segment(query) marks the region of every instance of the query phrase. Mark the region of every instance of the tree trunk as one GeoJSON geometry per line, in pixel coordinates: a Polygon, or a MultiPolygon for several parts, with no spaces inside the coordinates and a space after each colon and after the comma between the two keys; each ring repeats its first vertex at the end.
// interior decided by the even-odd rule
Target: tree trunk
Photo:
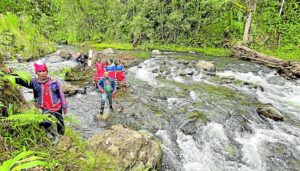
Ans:
{"type": "Polygon", "coordinates": [[[275,58],[275,57],[270,56],[260,53],[245,46],[239,45],[232,47],[233,56],[240,59],[249,60],[258,63],[277,69],[279,74],[284,77],[288,79],[299,79],[300,77],[300,62],[287,61],[275,58]]]}
{"type": "MultiPolygon", "coordinates": [[[[283,16],[284,13],[283,8],[285,1],[286,0],[281,0],[280,7],[279,15],[280,17],[283,16]]],[[[281,38],[281,34],[280,30],[278,30],[277,35],[277,49],[281,48],[280,47],[281,38]]]]}
{"type": "Polygon", "coordinates": [[[243,45],[248,45],[250,41],[251,33],[251,27],[253,14],[255,10],[256,6],[256,4],[255,0],[250,0],[248,4],[248,8],[247,17],[245,25],[243,40],[243,45]]]}

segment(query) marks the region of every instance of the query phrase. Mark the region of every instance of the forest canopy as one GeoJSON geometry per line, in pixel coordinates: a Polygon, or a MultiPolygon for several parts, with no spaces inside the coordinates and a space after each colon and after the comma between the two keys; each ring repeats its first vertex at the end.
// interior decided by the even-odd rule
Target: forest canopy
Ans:
{"type": "Polygon", "coordinates": [[[40,42],[75,43],[88,41],[95,42],[112,42],[131,43],[135,46],[141,44],[173,44],[181,46],[208,47],[229,47],[242,41],[249,13],[252,13],[249,42],[249,46],[273,50],[280,48],[294,48],[299,47],[300,43],[300,0],[294,0],[197,0],[86,0],[1,0],[0,9],[1,16],[0,25],[7,17],[10,23],[20,23],[18,28],[9,27],[4,29],[0,28],[0,39],[4,39],[3,36],[8,34],[17,37],[18,31],[26,33],[29,32],[23,25],[30,23],[30,26],[36,30],[32,36],[38,37],[40,42]],[[19,29],[17,32],[13,29],[19,29]]]}

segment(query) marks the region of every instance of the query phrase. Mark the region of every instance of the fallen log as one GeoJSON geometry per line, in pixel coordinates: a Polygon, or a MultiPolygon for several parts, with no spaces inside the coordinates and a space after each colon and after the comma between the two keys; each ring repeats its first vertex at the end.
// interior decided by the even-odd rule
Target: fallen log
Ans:
{"type": "Polygon", "coordinates": [[[250,61],[265,65],[272,68],[277,69],[278,73],[282,76],[288,79],[295,79],[300,78],[300,63],[298,62],[287,61],[283,60],[270,56],[260,53],[254,50],[242,45],[237,45],[232,47],[233,56],[240,59],[245,60],[250,60],[250,61]]]}

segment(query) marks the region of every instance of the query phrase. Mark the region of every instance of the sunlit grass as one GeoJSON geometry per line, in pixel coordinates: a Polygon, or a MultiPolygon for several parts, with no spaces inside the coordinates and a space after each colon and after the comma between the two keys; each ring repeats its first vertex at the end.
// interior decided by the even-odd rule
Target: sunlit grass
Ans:
{"type": "MultiPolygon", "coordinates": [[[[225,48],[204,47],[191,47],[185,46],[171,45],[165,44],[167,45],[149,44],[143,44],[136,47],[134,47],[129,43],[100,43],[86,42],[81,45],[85,46],[88,46],[92,48],[97,50],[101,50],[107,48],[111,48],[121,50],[145,50],[150,51],[155,49],[163,51],[185,52],[191,52],[200,53],[211,56],[229,56],[230,54],[230,50],[225,48]]],[[[140,52],[138,56],[142,58],[146,58],[150,57],[149,54],[141,53],[140,52]]]]}
{"type": "Polygon", "coordinates": [[[271,50],[260,48],[262,49],[258,49],[258,51],[264,54],[268,55],[281,59],[291,61],[300,61],[300,47],[292,46],[286,46],[288,47],[283,47],[279,49],[275,50],[271,50]]]}

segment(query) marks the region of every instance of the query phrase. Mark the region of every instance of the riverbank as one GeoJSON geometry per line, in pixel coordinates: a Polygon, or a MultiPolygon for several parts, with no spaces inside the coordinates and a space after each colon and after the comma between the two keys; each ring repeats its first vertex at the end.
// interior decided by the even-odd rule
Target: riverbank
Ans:
{"type": "Polygon", "coordinates": [[[225,48],[221,48],[203,47],[189,47],[185,46],[169,45],[149,44],[143,44],[136,47],[134,47],[129,43],[99,43],[89,42],[85,42],[81,44],[80,45],[84,47],[88,47],[93,49],[100,50],[107,48],[111,48],[121,50],[153,50],[168,51],[179,52],[196,53],[200,53],[211,56],[230,56],[230,50],[225,48]]]}
{"type": "Polygon", "coordinates": [[[277,58],[280,59],[288,61],[295,61],[300,62],[300,47],[298,46],[290,46],[286,47],[282,47],[273,51],[268,49],[262,48],[254,48],[258,51],[264,54],[272,56],[277,58]]]}
{"type": "Polygon", "coordinates": [[[11,59],[17,59],[21,61],[26,61],[38,58],[54,52],[55,50],[55,43],[49,39],[39,32],[39,27],[31,22],[31,18],[26,16],[20,17],[14,14],[9,13],[5,15],[0,15],[0,53],[4,53],[3,54],[6,60],[11,59]]]}
{"type": "MultiPolygon", "coordinates": [[[[203,47],[191,47],[187,46],[167,45],[143,44],[139,46],[135,47],[134,47],[129,43],[106,43],[108,42],[101,43],[89,42],[85,42],[78,45],[80,45],[80,46],[93,49],[100,50],[107,48],[111,48],[119,50],[153,50],[155,49],[163,51],[167,51],[193,53],[200,53],[211,56],[231,56],[232,54],[230,50],[230,49],[225,48],[203,47]]],[[[289,46],[285,47],[281,47],[280,49],[274,50],[273,51],[269,49],[257,47],[252,48],[266,55],[273,56],[273,57],[287,61],[294,61],[299,62],[300,60],[300,48],[296,46],[289,46]]]]}

